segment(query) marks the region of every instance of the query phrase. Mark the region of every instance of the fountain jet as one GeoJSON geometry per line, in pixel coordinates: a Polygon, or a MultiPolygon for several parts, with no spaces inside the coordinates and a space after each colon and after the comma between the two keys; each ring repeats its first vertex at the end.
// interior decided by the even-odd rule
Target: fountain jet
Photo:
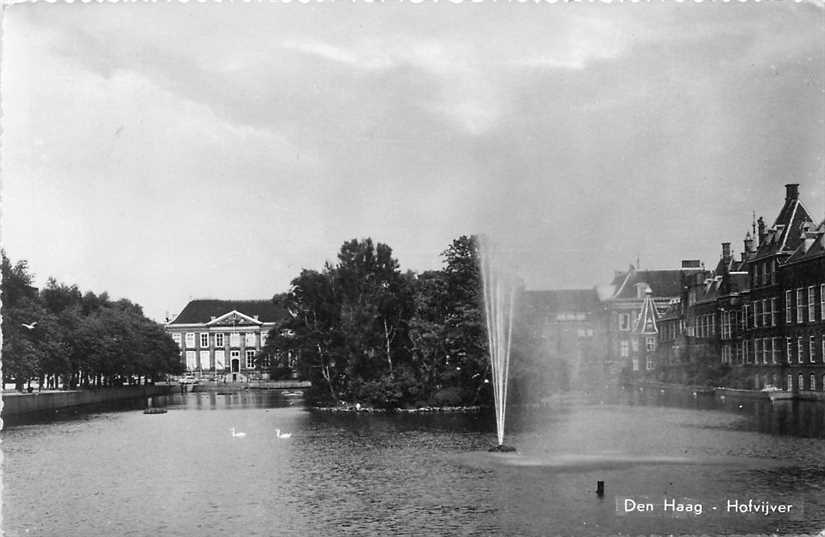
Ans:
{"type": "Polygon", "coordinates": [[[512,328],[516,287],[514,278],[502,270],[501,265],[502,259],[487,237],[479,237],[479,253],[487,337],[493,381],[493,387],[498,445],[490,451],[515,451],[502,443],[504,437],[512,328]]]}

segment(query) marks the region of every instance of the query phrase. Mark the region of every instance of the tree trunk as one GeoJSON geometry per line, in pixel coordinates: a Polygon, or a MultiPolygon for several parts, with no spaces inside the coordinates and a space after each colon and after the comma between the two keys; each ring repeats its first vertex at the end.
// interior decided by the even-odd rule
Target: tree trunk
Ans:
{"type": "Polygon", "coordinates": [[[386,355],[388,363],[389,368],[389,372],[392,373],[393,367],[391,356],[391,340],[388,325],[386,319],[384,319],[383,323],[385,335],[386,355]]]}

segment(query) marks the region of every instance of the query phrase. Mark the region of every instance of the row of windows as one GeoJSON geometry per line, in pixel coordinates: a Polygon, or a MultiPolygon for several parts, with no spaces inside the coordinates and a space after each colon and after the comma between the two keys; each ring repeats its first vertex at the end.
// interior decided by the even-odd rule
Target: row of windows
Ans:
{"type": "MultiPolygon", "coordinates": [[[[654,369],[654,362],[653,357],[647,357],[645,365],[647,370],[649,371],[654,369]]],[[[632,367],[633,371],[639,371],[639,359],[634,357],[632,360],[632,367]]]]}
{"type": "MultiPolygon", "coordinates": [[[[186,366],[188,370],[213,370],[220,371],[226,369],[227,365],[225,362],[225,353],[222,349],[214,352],[214,362],[210,358],[210,351],[203,350],[199,352],[187,350],[185,354],[186,366]]],[[[251,369],[255,367],[256,350],[245,350],[245,369],[251,369]]],[[[235,359],[240,360],[240,351],[234,350],[230,352],[230,360],[235,359]]],[[[262,365],[264,367],[269,367],[268,360],[265,356],[262,365]]]]}
{"type": "MultiPolygon", "coordinates": [[[[619,343],[619,353],[622,358],[626,358],[630,356],[631,346],[634,353],[639,351],[639,339],[633,338],[630,340],[621,340],[619,343]]],[[[657,339],[655,336],[645,336],[645,350],[650,353],[656,351],[657,339]]]]}
{"type": "Polygon", "coordinates": [[[695,332],[696,337],[704,338],[715,336],[715,323],[716,317],[714,313],[698,315],[695,320],[696,325],[695,332]]]}
{"type": "Polygon", "coordinates": [[[760,285],[774,284],[776,281],[776,267],[775,262],[772,258],[771,262],[766,262],[755,264],[752,274],[752,284],[754,288],[760,285]]]}
{"type": "MultiPolygon", "coordinates": [[[[183,342],[180,333],[174,332],[172,335],[173,340],[183,349],[185,340],[185,348],[196,348],[196,339],[200,348],[210,348],[210,341],[214,342],[214,348],[220,348],[225,346],[226,337],[227,335],[230,347],[240,347],[241,338],[241,334],[236,332],[232,333],[213,333],[205,332],[197,334],[193,332],[186,332],[183,342]]],[[[244,346],[253,348],[256,344],[256,333],[244,333],[244,346]]],[[[261,346],[265,346],[267,334],[263,332],[260,334],[261,346]]]]}
{"type": "Polygon", "coordinates": [[[816,286],[805,287],[785,291],[785,320],[786,324],[810,322],[815,322],[818,320],[825,320],[825,283],[819,286],[819,296],[817,301],[817,290],[816,286]],[[817,302],[819,305],[819,314],[817,317],[817,302]],[[793,313],[795,309],[796,316],[794,320],[793,313]]]}
{"type": "Polygon", "coordinates": [[[722,345],[722,363],[732,363],[777,364],[781,362],[784,354],[786,363],[816,363],[818,359],[825,364],[825,333],[818,339],[812,335],[806,338],[801,336],[795,338],[785,337],[784,345],[781,337],[759,338],[737,342],[732,345],[722,345]]]}

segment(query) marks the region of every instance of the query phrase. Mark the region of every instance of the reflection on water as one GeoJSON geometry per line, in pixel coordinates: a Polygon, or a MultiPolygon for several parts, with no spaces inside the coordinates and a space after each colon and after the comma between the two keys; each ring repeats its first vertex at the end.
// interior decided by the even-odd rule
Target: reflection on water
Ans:
{"type": "Polygon", "coordinates": [[[341,535],[602,535],[606,533],[815,533],[825,527],[823,406],[814,403],[725,400],[682,393],[628,391],[541,409],[515,409],[507,441],[519,447],[519,455],[492,455],[483,451],[495,442],[493,417],[474,414],[360,415],[311,412],[276,392],[250,391],[221,395],[213,393],[174,395],[153,404],[168,407],[168,414],[144,415],[139,406],[14,427],[3,432],[3,529],[6,535],[201,535],[205,537],[231,534],[316,536],[341,535]],[[783,517],[713,515],[676,518],[650,514],[620,515],[616,510],[615,497],[661,497],[665,495],[697,499],[710,505],[726,498],[753,498],[795,504],[805,516],[783,517]],[[596,480],[606,481],[606,496],[600,500],[594,493],[596,480]],[[275,428],[294,434],[289,440],[277,439],[275,428]],[[247,433],[243,438],[232,437],[231,428],[247,433]]]}

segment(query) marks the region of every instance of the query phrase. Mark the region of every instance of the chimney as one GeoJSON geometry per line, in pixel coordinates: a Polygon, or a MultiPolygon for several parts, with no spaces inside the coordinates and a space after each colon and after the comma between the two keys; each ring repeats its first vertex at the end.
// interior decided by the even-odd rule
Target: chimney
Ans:
{"type": "Polygon", "coordinates": [[[758,222],[758,244],[761,245],[764,241],[766,234],[766,227],[765,222],[763,217],[759,217],[758,222]]]}
{"type": "Polygon", "coordinates": [[[730,261],[731,257],[731,255],[730,242],[723,242],[722,244],[721,242],[722,250],[722,257],[726,264],[730,261]]]}
{"type": "Polygon", "coordinates": [[[799,199],[799,189],[798,191],[799,184],[795,183],[785,184],[786,190],[786,201],[793,201],[799,199]]]}

